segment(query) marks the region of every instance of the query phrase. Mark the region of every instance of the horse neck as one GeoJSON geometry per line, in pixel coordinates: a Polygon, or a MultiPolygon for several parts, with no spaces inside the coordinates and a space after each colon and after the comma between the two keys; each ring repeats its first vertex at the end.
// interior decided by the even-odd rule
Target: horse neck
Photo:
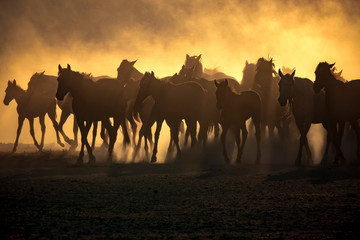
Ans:
{"type": "Polygon", "coordinates": [[[70,92],[74,99],[78,98],[80,96],[85,95],[83,94],[87,95],[87,94],[86,90],[89,89],[90,86],[95,86],[93,81],[89,79],[87,79],[83,77],[79,74],[79,75],[75,77],[76,78],[71,81],[74,83],[76,83],[70,86],[70,92]]]}
{"type": "Polygon", "coordinates": [[[233,100],[236,95],[229,87],[225,90],[227,91],[225,92],[223,101],[224,105],[232,105],[234,102],[234,100],[233,100]]]}
{"type": "Polygon", "coordinates": [[[17,103],[18,104],[22,102],[23,101],[21,101],[26,92],[26,91],[21,88],[22,87],[16,86],[15,94],[14,98],[17,103]]]}
{"type": "Polygon", "coordinates": [[[168,85],[169,86],[172,84],[166,83],[161,81],[156,79],[157,80],[153,80],[150,86],[149,91],[149,95],[151,95],[155,100],[156,101],[161,101],[161,99],[163,95],[164,91],[168,90],[170,89],[166,89],[168,85]]]}
{"type": "Polygon", "coordinates": [[[326,94],[332,96],[333,94],[334,93],[339,91],[346,83],[342,82],[343,81],[338,80],[330,73],[328,77],[328,81],[324,89],[325,89],[326,94]]]}

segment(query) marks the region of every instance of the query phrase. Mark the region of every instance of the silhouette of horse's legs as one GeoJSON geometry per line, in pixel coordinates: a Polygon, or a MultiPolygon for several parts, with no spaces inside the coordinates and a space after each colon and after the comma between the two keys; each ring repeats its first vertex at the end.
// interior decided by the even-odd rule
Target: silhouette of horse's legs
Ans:
{"type": "Polygon", "coordinates": [[[95,150],[95,146],[97,131],[98,121],[94,121],[93,124],[93,135],[91,147],[93,151],[95,150]]]}
{"type": "Polygon", "coordinates": [[[62,147],[66,146],[61,142],[61,140],[59,135],[59,131],[58,128],[59,130],[58,124],[56,120],[56,103],[54,102],[53,106],[47,113],[53,124],[54,129],[56,134],[57,139],[57,143],[62,147]]]}
{"type": "Polygon", "coordinates": [[[238,150],[237,159],[237,163],[240,163],[241,161],[241,152],[240,148],[241,144],[240,133],[240,129],[239,127],[235,127],[232,129],[238,149],[236,150],[238,150]]]}
{"type": "Polygon", "coordinates": [[[215,140],[217,140],[219,136],[220,128],[219,129],[219,125],[216,121],[216,123],[214,123],[214,136],[215,140]]]}
{"type": "Polygon", "coordinates": [[[103,141],[102,146],[107,147],[109,146],[108,140],[106,139],[108,139],[108,135],[106,131],[105,130],[104,124],[102,121],[101,126],[101,130],[100,135],[103,141]]]}
{"type": "MultiPolygon", "coordinates": [[[[126,146],[130,144],[130,139],[127,129],[126,122],[124,120],[126,119],[122,119],[120,124],[123,132],[123,147],[126,148],[126,146]]],[[[118,127],[115,129],[118,129],[119,125],[118,127]]],[[[119,120],[120,122],[120,119],[119,120]]]]}
{"type": "Polygon", "coordinates": [[[63,110],[61,114],[60,121],[58,125],[58,129],[60,133],[63,137],[65,141],[66,142],[71,145],[73,144],[72,140],[67,136],[63,130],[63,126],[66,121],[71,113],[69,111],[65,111],[63,110]]]}
{"type": "Polygon", "coordinates": [[[226,151],[226,134],[228,130],[228,126],[224,124],[222,124],[222,131],[221,138],[223,154],[224,158],[226,163],[230,163],[230,161],[226,151]]]}
{"type": "Polygon", "coordinates": [[[170,131],[172,142],[170,142],[169,148],[171,148],[170,151],[172,148],[173,143],[176,146],[177,150],[177,156],[179,156],[181,155],[181,151],[179,145],[179,130],[181,122],[181,119],[180,121],[176,120],[172,121],[167,121],[168,126],[169,124],[170,130],[170,131]]]}
{"type": "Polygon", "coordinates": [[[256,162],[257,164],[260,163],[261,157],[261,130],[260,117],[258,117],[254,116],[253,118],[252,116],[252,122],[254,123],[255,129],[255,133],[257,145],[257,153],[256,162]]]}
{"type": "Polygon", "coordinates": [[[157,161],[157,156],[156,158],[158,143],[159,137],[161,129],[164,119],[161,119],[156,121],[157,123],[157,125],[155,133],[155,141],[153,150],[153,154],[151,160],[152,163],[157,161]]]}
{"type": "Polygon", "coordinates": [[[133,137],[132,135],[133,144],[135,145],[136,141],[135,141],[136,139],[137,125],[132,116],[132,114],[129,114],[127,118],[128,122],[129,121],[132,131],[132,133],[133,137]]]}
{"type": "Polygon", "coordinates": [[[341,122],[342,123],[331,122],[333,123],[329,124],[329,128],[331,133],[331,135],[336,152],[334,164],[337,165],[339,164],[339,159],[340,161],[340,163],[344,164],[345,163],[345,159],[341,150],[341,140],[344,130],[344,128],[345,124],[341,122]],[[336,128],[339,127],[339,129],[336,128]],[[337,126],[338,125],[340,126],[337,126]]]}
{"type": "Polygon", "coordinates": [[[79,129],[75,114],[73,114],[74,118],[73,123],[73,128],[74,140],[72,144],[71,143],[70,151],[73,150],[75,150],[77,148],[78,144],[78,127],[79,129]]]}
{"type": "Polygon", "coordinates": [[[186,124],[187,124],[187,128],[189,131],[191,138],[191,146],[192,148],[195,147],[195,146],[197,142],[196,136],[196,132],[197,122],[192,120],[185,120],[186,124]]]}
{"type": "Polygon", "coordinates": [[[42,136],[41,137],[41,142],[39,147],[39,151],[42,151],[44,144],[44,139],[46,128],[44,119],[45,117],[45,115],[41,115],[40,117],[39,115],[39,120],[41,127],[42,136]]]}
{"type": "Polygon", "coordinates": [[[238,153],[237,162],[240,163],[244,147],[247,139],[248,133],[247,129],[246,128],[245,122],[243,122],[240,126],[240,128],[242,132],[242,136],[241,145],[240,149],[238,149],[238,153]]]}
{"type": "Polygon", "coordinates": [[[18,118],[18,123],[17,134],[16,138],[12,152],[15,152],[18,145],[18,142],[19,138],[22,128],[24,120],[24,117],[23,117],[19,115],[18,118]]]}
{"type": "Polygon", "coordinates": [[[34,130],[34,118],[28,118],[30,127],[30,133],[33,139],[35,147],[36,146],[40,151],[39,147],[40,147],[35,137],[34,130]]]}
{"type": "Polygon", "coordinates": [[[210,123],[206,122],[200,122],[200,128],[198,136],[198,141],[203,143],[203,147],[205,148],[206,147],[207,137],[208,132],[210,128],[210,123]]]}
{"type": "Polygon", "coordinates": [[[350,122],[351,126],[355,132],[357,141],[357,159],[359,162],[360,158],[360,140],[359,125],[357,121],[357,120],[350,122]]]}
{"type": "Polygon", "coordinates": [[[89,154],[89,163],[94,163],[95,161],[95,157],[92,153],[92,149],[87,140],[87,136],[92,123],[91,121],[86,121],[84,125],[84,121],[81,120],[77,118],[77,122],[80,129],[81,135],[81,140],[82,144],[81,149],[78,160],[77,161],[78,164],[82,164],[83,162],[84,150],[84,146],[86,146],[88,154],[89,154]]]}

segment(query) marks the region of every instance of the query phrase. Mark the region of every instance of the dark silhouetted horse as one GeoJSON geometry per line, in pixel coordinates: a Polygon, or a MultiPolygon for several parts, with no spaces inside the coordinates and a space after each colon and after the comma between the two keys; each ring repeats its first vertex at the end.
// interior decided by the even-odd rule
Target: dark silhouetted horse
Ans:
{"type": "Polygon", "coordinates": [[[192,146],[195,146],[196,141],[196,125],[198,121],[200,125],[200,131],[205,128],[202,119],[202,110],[205,103],[205,90],[198,84],[194,82],[189,82],[177,85],[159,80],[160,79],[155,78],[154,73],[150,73],[146,72],[140,83],[140,89],[135,102],[135,109],[139,109],[143,101],[149,96],[153,97],[155,103],[151,115],[151,121],[156,121],[157,125],[155,135],[155,140],[151,162],[155,162],[157,159],[156,155],[157,151],[158,141],[163,121],[166,120],[170,130],[171,137],[173,140],[177,149],[177,156],[181,154],[178,135],[180,126],[183,118],[186,122],[191,136],[192,146]]]}
{"type": "Polygon", "coordinates": [[[256,72],[254,80],[254,84],[252,90],[256,91],[260,95],[262,102],[262,129],[263,131],[267,125],[268,129],[269,137],[272,138],[273,136],[274,128],[276,127],[281,138],[287,137],[289,134],[289,126],[291,119],[291,112],[288,106],[284,107],[279,106],[277,101],[279,93],[278,92],[278,79],[272,75],[276,73],[274,69],[274,65],[272,59],[268,60],[263,58],[259,58],[256,65],[256,72]]]}
{"type": "Polygon", "coordinates": [[[19,138],[23,124],[23,121],[27,118],[29,122],[30,126],[30,133],[33,139],[35,146],[41,151],[44,145],[45,125],[45,114],[49,114],[48,115],[52,122],[56,133],[57,138],[57,142],[60,146],[64,147],[64,146],[60,139],[58,131],[58,125],[56,121],[56,101],[53,95],[46,90],[42,89],[32,89],[31,92],[23,90],[20,86],[17,85],[15,80],[12,82],[8,81],[8,85],[5,91],[6,93],[4,100],[4,104],[8,105],[14,98],[17,103],[18,121],[18,125],[17,134],[13,149],[13,152],[15,152],[18,144],[19,138]],[[42,135],[40,144],[39,145],[35,137],[33,122],[35,117],[39,117],[41,127],[42,135]]]}
{"type": "Polygon", "coordinates": [[[238,148],[237,163],[240,163],[245,143],[247,138],[248,132],[246,128],[246,120],[252,117],[256,132],[255,132],[257,144],[257,151],[256,162],[259,163],[261,156],[260,144],[261,140],[261,128],[260,124],[261,118],[261,101],[259,95],[253,91],[245,91],[240,94],[234,93],[228,85],[228,81],[226,80],[220,83],[215,80],[215,84],[217,88],[216,92],[217,104],[218,109],[221,109],[221,113],[220,122],[223,130],[221,136],[221,140],[223,149],[223,153],[226,163],[230,162],[229,158],[227,154],[225,140],[228,129],[231,128],[233,131],[238,148]],[[240,139],[240,129],[242,133],[242,139],[240,139]]]}
{"type": "Polygon", "coordinates": [[[84,154],[84,146],[86,146],[90,163],[95,162],[95,158],[92,152],[92,150],[87,140],[87,135],[92,123],[96,121],[102,121],[102,123],[108,132],[110,139],[108,151],[109,153],[109,159],[111,161],[113,149],[117,135],[117,131],[120,125],[125,126],[123,127],[124,141],[125,144],[130,142],[130,141],[125,124],[125,111],[126,104],[123,98],[124,85],[116,79],[102,79],[94,82],[90,79],[86,78],[78,72],[72,71],[69,64],[66,69],[59,66],[58,86],[56,96],[58,100],[63,100],[66,94],[70,92],[73,97],[72,106],[78,124],[80,129],[82,145],[78,160],[78,163],[82,163],[84,154]],[[113,118],[114,120],[113,127],[111,124],[109,118],[113,118]]]}
{"type": "Polygon", "coordinates": [[[241,83],[241,87],[242,85],[243,90],[251,90],[253,87],[254,80],[256,72],[256,64],[254,63],[248,63],[248,61],[246,61],[245,64],[245,66],[243,70],[243,77],[241,83]]]}
{"type": "MultiPolygon", "coordinates": [[[[280,95],[278,99],[281,106],[285,106],[288,102],[291,106],[291,109],[294,116],[297,127],[300,133],[299,149],[296,160],[296,164],[301,164],[302,152],[304,146],[307,154],[308,163],[312,163],[312,157],[307,138],[307,134],[312,123],[322,123],[327,130],[325,111],[325,93],[323,90],[317,94],[314,93],[313,88],[313,82],[306,78],[302,78],[294,77],[295,73],[295,69],[291,74],[283,74],[279,68],[279,75],[281,78],[279,82],[279,91],[280,95]]],[[[326,148],[323,158],[324,162],[327,158],[330,143],[329,135],[328,133],[326,148]]]]}
{"type": "Polygon", "coordinates": [[[337,125],[338,123],[342,124],[348,121],[356,133],[357,141],[357,153],[358,161],[360,158],[360,141],[358,120],[360,117],[360,80],[354,80],[347,82],[338,81],[333,74],[332,69],[336,63],[330,64],[326,62],[320,62],[315,71],[316,78],[313,86],[314,92],[320,92],[321,88],[325,90],[326,102],[326,108],[325,106],[327,121],[329,126],[328,128],[331,134],[336,151],[335,164],[339,164],[339,160],[344,164],[345,159],[341,150],[341,140],[343,127],[337,130],[337,125]]]}

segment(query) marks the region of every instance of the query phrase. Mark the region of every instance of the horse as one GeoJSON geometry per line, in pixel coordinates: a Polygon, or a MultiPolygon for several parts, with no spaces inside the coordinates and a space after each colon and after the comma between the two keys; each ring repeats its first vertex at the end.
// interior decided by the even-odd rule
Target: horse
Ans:
{"type": "MultiPolygon", "coordinates": [[[[284,74],[279,68],[278,73],[281,78],[279,82],[279,91],[280,95],[278,99],[280,106],[286,106],[289,102],[298,129],[300,133],[299,148],[295,163],[295,164],[300,165],[302,156],[303,146],[306,149],[307,157],[309,163],[313,163],[311,150],[310,150],[307,138],[307,134],[310,128],[311,124],[316,124],[321,123],[325,129],[328,129],[325,113],[325,91],[320,91],[319,93],[315,94],[313,90],[313,82],[306,78],[295,77],[295,70],[293,70],[291,74],[284,74]]],[[[328,153],[331,140],[330,141],[330,136],[328,133],[327,138],[326,148],[321,162],[324,163],[327,158],[328,153]]]]}
{"type": "Polygon", "coordinates": [[[329,125],[329,130],[332,136],[332,140],[336,150],[336,154],[334,163],[339,165],[339,159],[341,163],[345,163],[345,159],[341,150],[341,140],[343,127],[342,126],[338,132],[337,127],[337,123],[342,123],[349,122],[356,134],[357,140],[357,158],[360,159],[360,141],[358,120],[360,117],[360,80],[358,79],[347,82],[338,81],[333,74],[332,69],[336,63],[330,64],[326,62],[320,62],[317,66],[315,72],[315,80],[313,88],[316,93],[320,92],[321,88],[325,90],[326,105],[325,106],[326,117],[329,125]]]}
{"type": "Polygon", "coordinates": [[[250,90],[252,89],[255,76],[256,70],[256,64],[254,63],[249,63],[246,59],[245,66],[242,72],[243,72],[243,77],[241,83],[242,88],[245,90],[250,90]]]}
{"type": "Polygon", "coordinates": [[[49,97],[49,95],[42,91],[36,92],[29,92],[24,90],[16,84],[16,80],[12,81],[14,82],[8,81],[8,85],[5,91],[6,95],[3,101],[5,105],[9,105],[9,104],[14,98],[17,104],[18,122],[17,135],[12,152],[16,151],[18,144],[19,138],[25,118],[28,119],[30,126],[30,133],[33,139],[35,145],[39,151],[42,151],[44,144],[44,137],[46,128],[44,119],[46,114],[48,115],[52,122],[56,133],[57,138],[57,142],[62,148],[64,145],[61,141],[59,136],[58,125],[56,121],[56,101],[54,97],[49,97]],[[34,132],[34,125],[33,125],[35,117],[39,117],[39,121],[41,126],[42,135],[40,145],[36,140],[34,132]]]}
{"type": "Polygon", "coordinates": [[[277,128],[279,136],[283,139],[289,135],[289,126],[291,119],[291,114],[290,110],[288,106],[284,107],[279,106],[277,102],[278,90],[278,79],[272,75],[276,73],[274,69],[274,64],[272,59],[268,60],[263,58],[259,58],[256,65],[256,72],[253,86],[252,90],[256,91],[260,96],[263,104],[262,107],[262,129],[264,130],[267,125],[268,128],[269,138],[273,138],[273,132],[275,127],[277,128]]]}
{"type": "Polygon", "coordinates": [[[191,144],[193,148],[196,143],[196,125],[198,121],[200,124],[200,132],[204,127],[202,112],[202,110],[205,103],[205,91],[198,83],[190,82],[175,85],[173,83],[161,81],[155,77],[154,72],[146,72],[140,82],[140,87],[139,92],[135,101],[135,109],[139,109],[143,101],[149,96],[153,97],[155,103],[151,115],[152,120],[156,121],[157,125],[155,135],[155,140],[151,162],[157,162],[157,157],[156,156],[159,137],[163,121],[166,121],[170,129],[171,137],[174,141],[177,151],[177,156],[181,156],[181,151],[179,145],[179,137],[178,139],[179,130],[182,120],[185,119],[191,135],[191,144]]]}
{"type": "MultiPolygon", "coordinates": [[[[216,88],[211,80],[209,81],[203,78],[199,78],[193,77],[194,67],[190,68],[186,67],[183,65],[179,73],[174,75],[169,81],[176,84],[193,81],[199,83],[206,91],[207,104],[204,107],[204,113],[206,113],[206,117],[209,121],[209,128],[207,132],[211,130],[210,128],[214,127],[214,132],[215,140],[218,136],[219,132],[219,126],[220,114],[216,106],[216,95],[215,97],[216,88]]],[[[200,137],[206,144],[207,134],[204,132],[200,134],[200,137]]],[[[186,131],[185,140],[185,145],[187,144],[187,140],[190,132],[186,131]]]]}
{"type": "Polygon", "coordinates": [[[72,106],[76,119],[80,129],[82,145],[78,160],[76,161],[80,164],[83,163],[84,150],[84,146],[86,146],[89,157],[89,163],[95,163],[95,157],[87,140],[87,135],[92,123],[96,121],[102,121],[102,123],[108,132],[110,139],[108,151],[109,155],[108,160],[111,161],[113,149],[117,135],[117,131],[120,125],[125,126],[123,128],[124,140],[124,144],[128,144],[130,141],[126,126],[125,125],[125,104],[123,100],[123,93],[124,85],[115,79],[103,79],[95,82],[90,79],[86,78],[78,72],[72,71],[69,64],[63,69],[59,63],[58,86],[56,96],[57,100],[63,100],[66,94],[70,92],[73,97],[72,106]],[[109,118],[115,119],[112,127],[109,118]]]}
{"type": "Polygon", "coordinates": [[[215,86],[217,87],[216,94],[217,103],[216,104],[217,108],[221,111],[220,123],[223,130],[221,135],[221,139],[224,159],[228,164],[230,161],[226,151],[226,135],[229,128],[233,130],[238,149],[237,159],[237,163],[240,163],[248,132],[246,128],[246,120],[252,118],[256,131],[255,133],[257,145],[256,163],[260,163],[261,153],[260,147],[261,137],[261,128],[260,124],[261,118],[261,100],[259,95],[253,91],[245,91],[240,94],[237,94],[230,88],[227,80],[219,83],[214,79],[215,86]],[[240,129],[242,132],[242,139],[240,139],[240,129]]]}

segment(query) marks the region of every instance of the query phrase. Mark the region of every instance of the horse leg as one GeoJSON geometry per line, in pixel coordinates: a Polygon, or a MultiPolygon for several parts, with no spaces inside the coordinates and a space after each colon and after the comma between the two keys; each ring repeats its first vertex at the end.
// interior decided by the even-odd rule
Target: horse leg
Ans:
{"type": "Polygon", "coordinates": [[[215,122],[214,125],[214,136],[215,140],[218,140],[220,130],[219,125],[219,123],[215,122]]]}
{"type": "Polygon", "coordinates": [[[91,147],[93,151],[95,150],[95,146],[97,131],[98,121],[94,121],[93,124],[93,135],[91,147]]]}
{"type": "Polygon", "coordinates": [[[58,125],[58,130],[63,137],[65,141],[66,142],[71,145],[73,144],[72,141],[73,140],[70,140],[68,136],[67,136],[63,130],[63,126],[65,123],[70,114],[70,112],[66,111],[62,111],[59,124],[58,125]]]}
{"type": "Polygon", "coordinates": [[[327,163],[329,148],[330,150],[330,145],[332,141],[332,139],[330,131],[327,124],[326,123],[322,123],[323,127],[326,129],[327,133],[326,147],[321,161],[321,165],[325,165],[327,163]]]}
{"type": "Polygon", "coordinates": [[[101,130],[100,135],[103,141],[102,146],[103,147],[108,147],[109,145],[108,141],[107,138],[108,140],[108,135],[106,131],[105,130],[104,124],[105,123],[101,122],[101,130]]]}
{"type": "Polygon", "coordinates": [[[199,142],[202,142],[203,143],[203,147],[205,150],[207,139],[207,134],[210,127],[210,124],[206,122],[201,122],[200,124],[200,128],[198,136],[199,142]]]}
{"type": "Polygon", "coordinates": [[[259,164],[261,159],[261,129],[260,118],[253,117],[252,119],[255,127],[255,133],[257,145],[257,152],[256,163],[259,164]]]}
{"type": "Polygon", "coordinates": [[[41,115],[43,116],[39,116],[39,120],[41,127],[42,136],[41,137],[41,141],[39,149],[40,152],[43,148],[44,144],[44,139],[46,128],[44,119],[45,117],[45,115],[41,115]]]}
{"type": "Polygon", "coordinates": [[[54,104],[54,107],[50,109],[51,110],[47,112],[47,113],[53,124],[54,129],[56,134],[57,139],[57,143],[62,147],[66,146],[61,142],[61,140],[59,135],[59,131],[58,128],[59,130],[58,124],[56,120],[56,104],[54,104]]]}
{"type": "Polygon", "coordinates": [[[179,145],[179,130],[181,122],[182,121],[177,121],[179,122],[175,122],[174,125],[173,136],[173,140],[177,149],[177,157],[180,157],[181,155],[181,151],[179,145]]]}
{"type": "Polygon", "coordinates": [[[357,159],[359,162],[360,158],[360,140],[359,125],[357,121],[357,120],[350,122],[351,126],[355,132],[357,141],[357,159]]]}
{"type": "Polygon", "coordinates": [[[223,154],[224,158],[226,163],[230,163],[230,161],[227,154],[226,149],[226,134],[228,130],[228,126],[223,124],[222,125],[222,129],[223,129],[222,131],[221,138],[223,154]]]}
{"type": "Polygon", "coordinates": [[[308,143],[307,134],[310,128],[311,124],[312,123],[305,123],[304,126],[303,131],[304,131],[302,135],[304,136],[304,140],[303,141],[307,155],[308,164],[313,164],[312,154],[308,143]]]}
{"type": "Polygon", "coordinates": [[[188,141],[190,136],[190,131],[188,125],[185,132],[185,135],[184,146],[187,146],[188,145],[188,141]]]}
{"type": "MultiPolygon", "coordinates": [[[[300,133],[301,137],[300,135],[299,144],[299,148],[297,156],[295,163],[295,165],[299,165],[301,164],[302,152],[303,147],[304,143],[304,135],[303,137],[304,132],[303,129],[305,124],[304,122],[300,120],[296,120],[296,124],[300,133]]],[[[306,139],[306,136],[305,137],[306,139]]]]}
{"type": "Polygon", "coordinates": [[[33,139],[34,143],[34,144],[40,151],[40,147],[35,137],[34,130],[34,118],[30,118],[28,119],[29,121],[30,129],[30,133],[33,139]]]}
{"type": "Polygon", "coordinates": [[[238,152],[236,162],[239,163],[241,162],[241,155],[240,150],[241,152],[240,148],[241,144],[240,133],[240,128],[236,127],[235,127],[231,130],[233,130],[233,135],[234,135],[238,150],[238,152]]]}
{"type": "Polygon", "coordinates": [[[114,118],[114,126],[111,126],[110,120],[108,119],[104,119],[102,122],[102,123],[107,131],[109,135],[109,139],[108,156],[108,162],[111,162],[112,160],[112,155],[115,142],[116,142],[117,132],[120,125],[120,119],[114,118]]]}
{"type": "MultiPolygon", "coordinates": [[[[245,123],[245,120],[240,127],[242,132],[242,136],[241,145],[240,149],[238,151],[238,155],[237,160],[239,164],[242,156],[242,155],[245,144],[247,139],[248,133],[245,123]]],[[[239,132],[238,134],[240,134],[239,132]]]]}
{"type": "Polygon", "coordinates": [[[130,139],[127,128],[125,119],[123,119],[120,124],[123,132],[123,147],[126,148],[126,146],[130,144],[130,139]]]}
{"type": "Polygon", "coordinates": [[[336,152],[335,155],[334,165],[338,165],[339,163],[339,158],[342,163],[345,160],[343,156],[342,152],[340,148],[341,144],[341,139],[344,126],[344,124],[340,123],[339,124],[339,129],[336,128],[338,127],[336,122],[331,122],[333,123],[329,124],[329,128],[331,133],[333,143],[336,152]]]}
{"type": "Polygon", "coordinates": [[[72,144],[71,145],[70,150],[75,150],[78,145],[78,127],[79,129],[78,123],[76,119],[75,113],[74,115],[73,113],[74,119],[73,124],[73,128],[74,140],[72,144]]]}
{"type": "Polygon", "coordinates": [[[158,143],[159,137],[162,125],[164,120],[162,119],[157,121],[157,125],[155,133],[155,141],[153,150],[153,154],[151,160],[152,163],[157,161],[157,156],[156,158],[158,143]]]}
{"type": "Polygon", "coordinates": [[[187,125],[187,130],[188,128],[190,133],[191,139],[191,148],[194,148],[197,142],[196,135],[196,123],[198,122],[194,121],[188,121],[190,120],[186,121],[187,125]]]}
{"type": "Polygon", "coordinates": [[[132,113],[129,117],[128,115],[128,118],[127,118],[131,126],[132,132],[133,137],[132,135],[133,144],[135,145],[136,135],[137,129],[137,125],[132,116],[132,113]]]}
{"type": "Polygon", "coordinates": [[[79,120],[77,117],[77,122],[80,129],[82,146],[81,145],[81,149],[78,160],[77,161],[78,164],[82,164],[83,162],[84,150],[84,146],[86,146],[89,156],[89,163],[93,163],[95,162],[95,158],[93,154],[92,155],[92,150],[87,140],[88,131],[89,131],[92,122],[88,121],[87,120],[85,125],[84,122],[85,121],[79,120]]]}

